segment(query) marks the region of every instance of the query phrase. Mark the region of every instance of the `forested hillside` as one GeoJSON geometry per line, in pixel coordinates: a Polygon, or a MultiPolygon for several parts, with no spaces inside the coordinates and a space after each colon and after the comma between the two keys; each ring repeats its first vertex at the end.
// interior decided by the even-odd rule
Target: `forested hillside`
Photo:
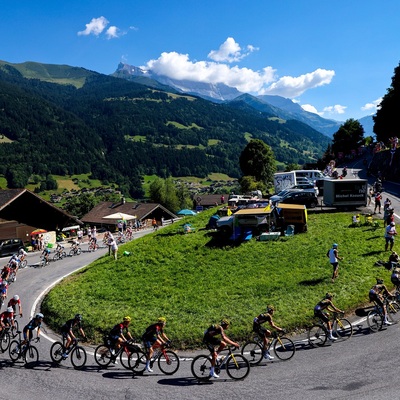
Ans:
{"type": "Polygon", "coordinates": [[[35,77],[43,75],[42,79],[25,79],[26,69],[18,70],[11,65],[0,63],[0,134],[13,142],[7,144],[0,141],[1,173],[6,175],[11,186],[23,186],[31,174],[45,175],[50,174],[65,175],[91,172],[94,178],[118,183],[123,191],[135,196],[141,195],[140,177],[145,174],[156,174],[160,176],[205,176],[212,172],[222,172],[234,177],[240,177],[238,157],[250,138],[260,139],[272,147],[277,160],[302,164],[314,160],[324,152],[330,140],[306,125],[297,121],[282,121],[269,114],[259,112],[241,102],[231,105],[218,105],[193,96],[184,96],[148,87],[143,85],[81,69],[56,68],[48,69],[43,63],[35,71],[35,77]],[[54,70],[57,74],[57,79],[66,83],[70,78],[71,85],[54,83],[54,70]]]}

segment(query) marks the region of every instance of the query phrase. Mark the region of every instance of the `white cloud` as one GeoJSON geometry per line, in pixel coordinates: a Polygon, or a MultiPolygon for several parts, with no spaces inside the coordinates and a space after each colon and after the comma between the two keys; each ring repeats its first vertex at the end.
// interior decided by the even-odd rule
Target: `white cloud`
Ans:
{"type": "Polygon", "coordinates": [[[327,70],[319,68],[313,72],[301,75],[297,77],[285,76],[281,78],[276,82],[272,83],[269,87],[262,90],[260,94],[270,94],[277,95],[288,98],[298,97],[306,91],[310,89],[325,85],[330,83],[335,75],[335,71],[331,70],[327,70]]]}
{"type": "Polygon", "coordinates": [[[86,24],[86,29],[77,33],[78,35],[82,35],[87,36],[91,34],[98,36],[102,33],[108,24],[110,22],[104,17],[102,16],[98,18],[93,18],[90,23],[86,24]]]}
{"type": "Polygon", "coordinates": [[[173,79],[181,80],[185,79],[200,82],[215,83],[223,83],[231,87],[235,87],[242,92],[252,93],[257,92],[265,85],[274,81],[274,76],[275,70],[271,67],[266,67],[260,71],[256,71],[246,68],[240,68],[236,66],[231,67],[227,65],[213,62],[201,61],[191,62],[187,54],[180,54],[175,52],[165,53],[164,51],[158,59],[149,61],[146,65],[141,67],[143,70],[151,70],[155,73],[168,76],[173,79]]]}
{"type": "Polygon", "coordinates": [[[309,104],[303,104],[305,105],[301,105],[301,106],[304,110],[309,112],[314,113],[322,117],[324,116],[325,117],[344,114],[347,107],[348,106],[337,105],[324,107],[322,111],[318,111],[313,105],[309,104]]]}
{"type": "Polygon", "coordinates": [[[216,62],[225,62],[230,63],[239,61],[250,54],[250,53],[259,49],[251,45],[246,46],[247,52],[243,53],[241,48],[239,44],[232,38],[228,37],[224,43],[220,46],[218,50],[213,50],[208,54],[208,58],[216,62]]]}
{"type": "Polygon", "coordinates": [[[117,38],[120,36],[119,29],[115,26],[111,26],[107,29],[106,34],[106,35],[108,39],[117,38]]]}
{"type": "Polygon", "coordinates": [[[321,116],[322,114],[322,113],[317,111],[317,109],[313,106],[309,104],[305,104],[300,106],[306,111],[317,114],[321,116]]]}
{"type": "Polygon", "coordinates": [[[191,61],[188,54],[182,54],[175,52],[163,52],[158,59],[151,60],[141,67],[144,71],[149,71],[178,80],[189,80],[207,83],[223,83],[240,91],[257,95],[270,94],[278,95],[292,99],[301,95],[307,90],[330,84],[336,71],[319,68],[312,72],[301,75],[297,77],[285,76],[280,78],[276,76],[276,70],[271,65],[257,71],[243,67],[227,65],[229,63],[238,61],[252,52],[259,49],[249,44],[244,51],[232,37],[228,37],[218,50],[211,51],[207,56],[213,61],[191,61]]]}
{"type": "Polygon", "coordinates": [[[380,104],[382,101],[382,97],[381,97],[371,103],[368,103],[361,107],[361,110],[366,111],[371,111],[374,113],[376,112],[377,108],[380,104]]]}

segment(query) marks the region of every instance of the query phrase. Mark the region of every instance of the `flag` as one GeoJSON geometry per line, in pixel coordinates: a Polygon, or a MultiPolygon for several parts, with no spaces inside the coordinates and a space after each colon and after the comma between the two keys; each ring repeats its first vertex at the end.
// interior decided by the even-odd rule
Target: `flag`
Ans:
{"type": "Polygon", "coordinates": [[[266,212],[271,210],[271,207],[269,203],[264,209],[265,210],[262,210],[266,212]]]}
{"type": "Polygon", "coordinates": [[[233,215],[232,214],[232,212],[229,208],[227,211],[227,216],[233,215]]]}

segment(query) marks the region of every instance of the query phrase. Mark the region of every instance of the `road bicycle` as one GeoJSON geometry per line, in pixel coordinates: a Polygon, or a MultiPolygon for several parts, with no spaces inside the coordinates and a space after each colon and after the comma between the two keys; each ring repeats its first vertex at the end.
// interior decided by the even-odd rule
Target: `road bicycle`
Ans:
{"type": "Polygon", "coordinates": [[[80,247],[78,245],[73,245],[71,248],[70,252],[69,250],[69,256],[80,255],[82,251],[80,247]]]}
{"type": "MultiPolygon", "coordinates": [[[[272,340],[270,340],[267,349],[268,353],[272,348],[275,354],[280,360],[285,361],[289,360],[294,356],[296,349],[294,342],[290,339],[284,336],[283,337],[284,333],[279,333],[275,330],[272,334],[272,340]]],[[[263,348],[264,348],[263,340],[257,333],[254,338],[246,342],[242,347],[241,354],[247,358],[251,366],[255,366],[261,362],[263,358],[264,352],[263,348]]]]}
{"type": "MultiPolygon", "coordinates": [[[[374,308],[368,313],[367,318],[367,322],[368,326],[372,332],[376,332],[382,329],[385,319],[383,311],[381,307],[374,301],[374,308]]],[[[391,323],[397,324],[400,320],[400,307],[398,303],[394,300],[387,296],[385,296],[383,301],[386,308],[388,318],[391,323]]]]}
{"type": "MultiPolygon", "coordinates": [[[[178,356],[175,352],[171,350],[166,349],[171,346],[169,344],[165,345],[162,345],[154,349],[153,355],[150,360],[150,369],[157,362],[159,368],[161,372],[167,375],[172,375],[176,373],[180,365],[180,361],[178,356]]],[[[129,363],[132,369],[136,372],[143,372],[145,368],[146,364],[147,357],[144,352],[140,351],[139,354],[139,358],[135,358],[138,354],[132,353],[129,359],[129,363]]]]}
{"type": "MultiPolygon", "coordinates": [[[[351,323],[348,319],[342,317],[345,315],[342,313],[333,312],[332,321],[332,334],[335,338],[343,340],[350,338],[353,334],[353,327],[351,323]]],[[[324,322],[320,319],[316,323],[312,325],[307,334],[309,344],[313,347],[319,346],[320,347],[324,346],[327,341],[329,334],[326,326],[324,322]]]]}
{"type": "Polygon", "coordinates": [[[2,331],[0,331],[0,351],[4,353],[5,352],[7,351],[11,342],[12,338],[16,337],[15,336],[13,333],[13,332],[10,327],[3,327],[2,331]]]}
{"type": "Polygon", "coordinates": [[[65,340],[64,336],[62,342],[57,341],[51,346],[50,353],[51,358],[54,363],[59,364],[68,357],[63,356],[65,354],[70,356],[71,363],[75,369],[81,369],[85,366],[87,359],[87,354],[84,348],[78,345],[80,339],[74,338],[71,345],[67,350],[65,347],[65,340]]]}
{"type": "Polygon", "coordinates": [[[89,252],[96,251],[98,248],[99,250],[99,246],[98,244],[93,242],[92,240],[89,244],[88,249],[89,252]]]}
{"type": "MultiPolygon", "coordinates": [[[[227,349],[228,353],[226,357],[217,358],[214,370],[217,375],[219,374],[224,367],[229,377],[235,380],[242,380],[246,378],[250,371],[250,364],[246,357],[241,354],[233,353],[232,349],[229,345],[227,349]]],[[[191,364],[191,372],[195,378],[201,381],[210,380],[210,374],[212,358],[211,355],[198,355],[193,360],[191,364]]]]}
{"type": "Polygon", "coordinates": [[[40,256],[39,267],[44,267],[48,265],[49,264],[49,260],[45,255],[41,255],[43,256],[40,256]]]}
{"type": "Polygon", "coordinates": [[[58,245],[53,256],[53,261],[57,261],[66,257],[67,257],[67,255],[65,251],[63,246],[58,245]]]}
{"type": "MultiPolygon", "coordinates": [[[[119,358],[121,365],[125,368],[131,370],[130,359],[132,355],[132,360],[139,360],[142,356],[143,352],[141,351],[139,346],[132,341],[127,341],[121,344],[120,348],[115,352],[114,347],[110,339],[106,338],[104,344],[98,346],[95,350],[94,355],[95,361],[99,367],[103,368],[107,368],[111,362],[116,363],[116,360],[119,358]]],[[[137,372],[143,372],[145,368],[145,364],[140,371],[141,365],[137,365],[137,372]]]]}
{"type": "MultiPolygon", "coordinates": [[[[9,355],[12,362],[14,363],[20,359],[24,360],[25,364],[34,366],[38,363],[39,357],[39,353],[36,347],[31,344],[31,339],[24,344],[22,344],[21,335],[21,331],[17,331],[18,336],[19,336],[18,340],[14,340],[10,342],[9,349],[9,355]]],[[[36,338],[35,341],[38,342],[40,338],[36,338]]]]}

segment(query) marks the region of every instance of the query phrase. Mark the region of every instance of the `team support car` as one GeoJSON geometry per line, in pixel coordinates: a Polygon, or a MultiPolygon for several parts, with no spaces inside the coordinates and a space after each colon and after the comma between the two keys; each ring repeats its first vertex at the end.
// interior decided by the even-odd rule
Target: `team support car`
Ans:
{"type": "Polygon", "coordinates": [[[308,208],[315,208],[318,204],[318,199],[314,192],[301,191],[297,191],[299,192],[295,192],[289,193],[282,198],[279,202],[280,205],[280,203],[287,204],[302,204],[306,206],[308,208]]]}

